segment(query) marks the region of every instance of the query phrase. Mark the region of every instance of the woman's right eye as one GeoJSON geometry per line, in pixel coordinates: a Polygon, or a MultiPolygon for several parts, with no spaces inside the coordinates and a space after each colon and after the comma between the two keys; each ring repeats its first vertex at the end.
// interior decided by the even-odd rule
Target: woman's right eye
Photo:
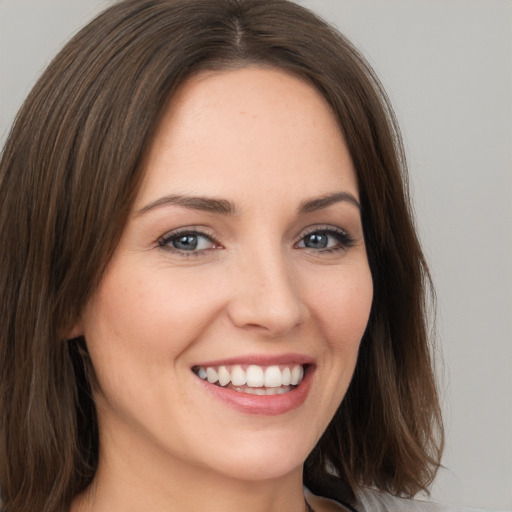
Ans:
{"type": "Polygon", "coordinates": [[[180,253],[188,253],[186,255],[197,254],[207,250],[215,248],[216,244],[211,237],[206,234],[195,231],[181,231],[166,235],[159,240],[158,246],[168,250],[180,253]]]}

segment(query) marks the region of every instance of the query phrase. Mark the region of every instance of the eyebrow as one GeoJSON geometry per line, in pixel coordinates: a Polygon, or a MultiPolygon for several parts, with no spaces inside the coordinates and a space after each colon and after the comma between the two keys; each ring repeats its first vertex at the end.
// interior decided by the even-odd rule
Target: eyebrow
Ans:
{"type": "MultiPolygon", "coordinates": [[[[175,205],[191,209],[232,216],[238,211],[234,203],[228,200],[201,196],[169,195],[160,198],[155,201],[148,204],[138,211],[136,215],[141,215],[160,207],[175,205]]],[[[347,202],[355,206],[360,210],[361,206],[355,196],[348,192],[340,191],[304,201],[298,207],[297,212],[299,215],[309,213],[326,208],[338,202],[347,202]]]]}
{"type": "Polygon", "coordinates": [[[164,206],[175,205],[190,209],[198,210],[225,215],[235,215],[237,210],[233,202],[227,200],[207,197],[200,197],[181,195],[167,195],[147,205],[137,212],[139,216],[151,210],[164,206]]]}
{"type": "Polygon", "coordinates": [[[361,205],[354,195],[345,191],[340,191],[324,195],[320,197],[304,201],[300,205],[298,209],[298,214],[305,214],[326,208],[338,202],[347,202],[353,205],[361,211],[361,205]]]}

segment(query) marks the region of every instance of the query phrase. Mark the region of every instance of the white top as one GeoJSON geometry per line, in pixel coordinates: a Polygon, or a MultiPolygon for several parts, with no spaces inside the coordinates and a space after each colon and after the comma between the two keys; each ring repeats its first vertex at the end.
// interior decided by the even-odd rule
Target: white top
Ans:
{"type": "Polygon", "coordinates": [[[355,507],[358,512],[483,512],[483,509],[473,508],[464,506],[443,504],[427,501],[412,499],[398,498],[386,493],[371,489],[366,489],[363,493],[358,495],[358,501],[355,507]]]}

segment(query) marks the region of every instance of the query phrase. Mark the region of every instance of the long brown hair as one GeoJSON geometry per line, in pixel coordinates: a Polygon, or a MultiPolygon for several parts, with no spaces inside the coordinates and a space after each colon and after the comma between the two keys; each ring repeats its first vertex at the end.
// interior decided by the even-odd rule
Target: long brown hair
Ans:
{"type": "Polygon", "coordinates": [[[393,493],[411,496],[428,486],[437,471],[442,445],[442,428],[426,322],[426,292],[431,289],[429,275],[413,225],[407,191],[406,165],[398,128],[389,102],[370,66],[344,37],[306,9],[285,0],[124,0],[112,6],[78,33],[50,64],[21,109],[3,151],[0,167],[0,432],[0,485],[6,512],[65,512],[74,497],[93,481],[98,460],[98,437],[95,407],[91,396],[86,341],[65,339],[67,333],[98,284],[122,232],[141,179],[143,159],[166,104],[186,78],[203,69],[222,69],[253,64],[277,67],[307,79],[326,98],[338,118],[357,172],[368,256],[374,283],[374,301],[353,381],[337,413],[305,465],[305,480],[315,491],[333,474],[352,491],[368,484],[393,493]]]}

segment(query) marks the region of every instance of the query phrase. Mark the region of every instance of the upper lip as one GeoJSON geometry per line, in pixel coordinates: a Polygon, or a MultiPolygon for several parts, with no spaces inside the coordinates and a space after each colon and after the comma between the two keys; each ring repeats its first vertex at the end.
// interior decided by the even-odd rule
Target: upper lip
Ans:
{"type": "Polygon", "coordinates": [[[204,367],[209,367],[235,365],[249,365],[268,366],[290,364],[310,365],[314,363],[314,358],[303,354],[293,353],[283,353],[285,354],[273,355],[252,354],[236,356],[222,359],[200,362],[193,365],[193,367],[201,366],[204,367]]]}

